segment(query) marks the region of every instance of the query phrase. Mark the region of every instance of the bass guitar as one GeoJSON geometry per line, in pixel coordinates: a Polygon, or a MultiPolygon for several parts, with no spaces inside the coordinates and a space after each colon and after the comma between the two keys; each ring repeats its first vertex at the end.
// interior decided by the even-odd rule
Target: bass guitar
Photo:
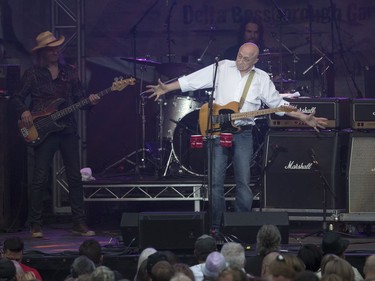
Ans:
{"type": "MultiPolygon", "coordinates": [[[[88,97],[72,105],[61,110],[58,110],[59,106],[64,102],[64,98],[59,98],[50,103],[43,111],[32,112],[33,126],[26,128],[19,119],[18,126],[20,133],[27,145],[36,146],[43,142],[50,133],[59,131],[63,130],[66,126],[56,123],[59,119],[81,108],[82,107],[91,103],[88,97]]],[[[107,94],[114,91],[120,91],[129,85],[135,85],[135,78],[124,79],[120,78],[121,79],[115,79],[111,87],[110,87],[96,94],[100,97],[102,97],[107,94]]]]}
{"type": "MultiPolygon", "coordinates": [[[[213,103],[213,113],[212,120],[213,134],[217,134],[221,132],[234,133],[239,132],[241,128],[239,128],[234,125],[234,121],[236,120],[270,114],[277,112],[288,112],[297,111],[296,107],[288,105],[284,105],[279,107],[267,109],[258,110],[249,112],[238,112],[239,102],[231,102],[227,104],[222,106],[213,103]]],[[[200,109],[199,114],[199,121],[200,131],[203,136],[207,135],[207,126],[209,108],[208,107],[208,103],[204,103],[200,109]]]]}

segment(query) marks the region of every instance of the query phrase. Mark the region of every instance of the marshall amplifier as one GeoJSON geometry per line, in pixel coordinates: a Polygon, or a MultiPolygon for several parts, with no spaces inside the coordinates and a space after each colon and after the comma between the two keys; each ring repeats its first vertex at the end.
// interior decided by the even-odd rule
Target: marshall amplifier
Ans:
{"type": "Polygon", "coordinates": [[[348,209],[349,213],[374,213],[375,211],[374,199],[375,181],[375,157],[374,153],[375,149],[375,132],[361,132],[355,131],[350,135],[349,144],[348,163],[347,167],[348,171],[347,173],[348,187],[348,209]]]}
{"type": "MultiPolygon", "coordinates": [[[[314,111],[316,112],[316,116],[320,117],[324,117],[328,119],[328,123],[327,128],[334,129],[349,128],[350,124],[349,117],[350,116],[349,111],[349,98],[302,98],[292,99],[284,98],[288,101],[295,106],[301,111],[308,114],[314,111]]],[[[286,115],[282,116],[275,114],[271,114],[269,121],[269,127],[284,128],[309,128],[309,126],[297,119],[290,117],[286,115]]]]}
{"type": "Polygon", "coordinates": [[[375,99],[353,99],[351,103],[351,127],[354,129],[375,129],[375,99]]]}
{"type": "Polygon", "coordinates": [[[327,209],[345,209],[345,199],[346,195],[345,180],[345,168],[347,157],[348,141],[349,137],[347,132],[322,131],[318,133],[312,131],[302,130],[294,131],[269,131],[266,136],[266,143],[264,157],[264,207],[268,209],[301,210],[311,212],[323,209],[323,203],[325,197],[325,204],[327,209]]]}

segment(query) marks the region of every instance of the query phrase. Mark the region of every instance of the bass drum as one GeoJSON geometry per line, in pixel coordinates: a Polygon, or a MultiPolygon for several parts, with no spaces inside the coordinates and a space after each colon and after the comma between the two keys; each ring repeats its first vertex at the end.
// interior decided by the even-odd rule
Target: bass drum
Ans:
{"type": "Polygon", "coordinates": [[[184,116],[193,111],[199,109],[202,103],[193,97],[185,96],[180,96],[176,95],[166,99],[163,104],[163,135],[162,133],[163,138],[169,139],[169,140],[173,139],[173,134],[178,123],[184,116]]]}
{"type": "Polygon", "coordinates": [[[175,157],[181,166],[185,171],[194,175],[201,176],[205,176],[207,169],[207,153],[205,147],[198,149],[194,149],[190,148],[190,135],[200,135],[198,120],[199,116],[199,110],[194,110],[186,115],[180,120],[176,126],[173,134],[172,151],[175,157]]]}
{"type": "MultiPolygon", "coordinates": [[[[204,143],[204,147],[199,149],[195,148],[190,148],[190,139],[191,135],[200,135],[199,122],[199,109],[193,111],[189,113],[180,120],[177,125],[173,133],[172,152],[174,156],[177,160],[181,166],[183,170],[193,175],[200,176],[207,176],[207,154],[206,143],[204,143]]],[[[233,170],[228,173],[228,169],[232,166],[231,159],[227,169],[227,177],[233,175],[233,170]]]]}

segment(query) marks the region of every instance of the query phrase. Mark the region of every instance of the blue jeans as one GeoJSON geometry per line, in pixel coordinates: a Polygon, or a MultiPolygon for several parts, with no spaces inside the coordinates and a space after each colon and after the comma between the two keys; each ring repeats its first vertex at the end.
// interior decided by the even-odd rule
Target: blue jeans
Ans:
{"type": "Polygon", "coordinates": [[[83,222],[85,219],[83,193],[83,188],[80,171],[79,150],[78,136],[74,133],[66,134],[57,134],[53,133],[44,141],[34,149],[34,166],[33,177],[31,185],[29,188],[29,203],[28,222],[31,226],[34,224],[42,225],[43,199],[44,188],[46,187],[50,173],[50,167],[55,153],[60,150],[66,172],[67,180],[69,187],[69,198],[71,206],[73,223],[77,224],[83,222]]]}
{"type": "Polygon", "coordinates": [[[212,228],[219,228],[221,224],[221,220],[226,208],[224,193],[224,185],[229,155],[232,154],[234,173],[236,187],[235,196],[235,212],[247,212],[252,210],[253,194],[250,188],[250,172],[251,160],[253,152],[253,147],[252,130],[246,130],[233,136],[233,144],[231,148],[225,148],[220,145],[220,140],[218,137],[214,140],[213,161],[212,196],[212,211],[211,218],[212,228]]]}

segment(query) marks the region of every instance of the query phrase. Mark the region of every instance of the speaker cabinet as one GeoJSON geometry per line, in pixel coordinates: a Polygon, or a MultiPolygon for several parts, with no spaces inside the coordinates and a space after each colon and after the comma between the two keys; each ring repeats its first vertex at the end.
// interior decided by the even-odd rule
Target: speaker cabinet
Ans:
{"type": "Polygon", "coordinates": [[[267,224],[272,224],[277,226],[281,234],[282,241],[280,242],[283,244],[288,244],[289,236],[289,218],[287,212],[226,212],[223,216],[223,231],[225,235],[230,235],[234,236],[244,243],[252,244],[256,243],[256,239],[257,233],[261,226],[267,224]]]}
{"type": "Polygon", "coordinates": [[[375,212],[375,192],[374,194],[375,186],[375,133],[363,133],[355,132],[350,135],[348,175],[348,191],[349,203],[348,205],[349,213],[358,212],[375,212]]]}
{"type": "Polygon", "coordinates": [[[123,239],[124,245],[130,247],[138,247],[142,249],[149,247],[153,247],[159,250],[184,250],[186,249],[193,250],[196,239],[207,231],[206,224],[206,212],[144,212],[142,213],[123,213],[120,226],[123,239]]]}
{"type": "Polygon", "coordinates": [[[148,247],[153,247],[161,250],[165,249],[174,250],[194,249],[194,245],[197,238],[206,232],[205,222],[206,212],[182,212],[160,213],[156,212],[154,213],[140,213],[139,220],[139,245],[141,249],[148,247]]]}
{"type": "Polygon", "coordinates": [[[124,246],[129,247],[131,247],[138,246],[139,242],[139,214],[137,213],[123,213],[122,216],[120,226],[124,246]]]}
{"type": "Polygon", "coordinates": [[[347,155],[347,148],[348,134],[339,132],[325,131],[318,133],[314,131],[269,131],[266,137],[266,147],[264,155],[264,208],[295,209],[307,211],[312,210],[323,209],[324,195],[327,209],[345,209],[345,166],[347,155]]]}

